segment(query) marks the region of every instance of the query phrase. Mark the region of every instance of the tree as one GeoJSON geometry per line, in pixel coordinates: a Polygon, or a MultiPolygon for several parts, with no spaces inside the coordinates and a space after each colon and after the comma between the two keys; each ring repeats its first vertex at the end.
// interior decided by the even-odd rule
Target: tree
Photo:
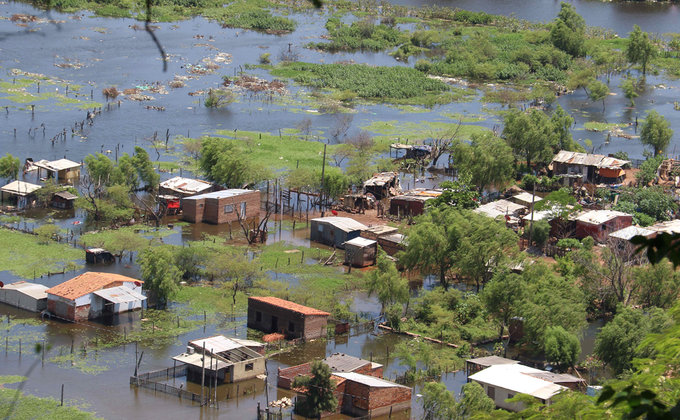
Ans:
{"type": "Polygon", "coordinates": [[[446,420],[454,418],[456,414],[456,401],[452,393],[448,391],[445,384],[438,382],[427,382],[424,386],[422,391],[423,419],[428,420],[446,420]]]}
{"type": "Polygon", "coordinates": [[[503,132],[503,136],[512,149],[516,158],[525,160],[528,167],[531,168],[532,163],[538,163],[542,165],[547,165],[553,158],[556,147],[553,127],[549,122],[548,118],[543,112],[533,109],[528,112],[523,112],[515,110],[507,114],[504,121],[505,125],[503,132]]]}
{"type": "Polygon", "coordinates": [[[335,385],[331,379],[331,371],[329,366],[320,361],[313,361],[311,367],[311,376],[299,376],[294,379],[293,384],[293,388],[301,388],[305,390],[305,397],[296,399],[295,411],[303,416],[314,418],[319,417],[322,413],[335,411],[338,402],[334,395],[335,385]]]}
{"type": "Polygon", "coordinates": [[[266,178],[266,171],[252,164],[248,159],[244,159],[243,154],[239,147],[226,139],[208,137],[204,139],[202,143],[201,156],[199,160],[199,167],[209,180],[215,182],[228,188],[241,188],[246,185],[254,183],[266,178]]]}
{"type": "Polygon", "coordinates": [[[470,143],[456,142],[452,148],[452,156],[457,168],[461,171],[471,174],[471,180],[481,191],[490,186],[495,186],[502,190],[504,186],[514,178],[512,149],[505,141],[489,132],[477,133],[472,135],[470,143]]]}
{"type": "Polygon", "coordinates": [[[367,278],[367,290],[369,297],[375,293],[381,305],[381,314],[385,314],[386,308],[395,304],[404,304],[408,301],[409,295],[408,282],[398,271],[394,262],[388,258],[384,252],[380,249],[377,260],[377,269],[370,272],[367,278]]]}
{"type": "Polygon", "coordinates": [[[551,326],[546,329],[544,336],[543,346],[546,358],[549,363],[553,363],[563,368],[573,366],[576,362],[581,352],[581,347],[577,336],[567,331],[562,326],[551,326]]]}
{"type": "Polygon", "coordinates": [[[175,264],[173,254],[171,249],[164,246],[158,247],[150,247],[143,250],[138,259],[141,271],[141,276],[144,283],[144,288],[149,291],[155,300],[156,306],[162,308],[166,306],[168,299],[172,297],[179,289],[179,284],[182,274],[175,264]]]}
{"type": "Polygon", "coordinates": [[[671,307],[678,299],[678,290],[680,290],[680,274],[675,271],[671,263],[666,259],[654,265],[650,264],[640,267],[635,268],[633,275],[636,286],[636,302],[646,308],[652,307],[665,308],[671,307]]]}
{"type": "Polygon", "coordinates": [[[550,40],[556,47],[576,57],[585,55],[585,20],[577,13],[572,5],[568,3],[562,2],[560,11],[550,30],[550,40]]]}
{"type": "Polygon", "coordinates": [[[112,173],[114,168],[114,163],[105,155],[101,153],[97,153],[96,155],[89,155],[84,158],[85,164],[89,178],[95,183],[99,185],[108,185],[112,173]]]}
{"type": "Polygon", "coordinates": [[[459,172],[457,180],[453,181],[444,181],[438,186],[442,191],[441,195],[425,202],[427,207],[452,207],[460,209],[473,209],[479,206],[477,194],[471,187],[471,176],[465,172],[459,172]]]}
{"type": "Polygon", "coordinates": [[[519,315],[527,292],[527,286],[522,277],[505,269],[495,274],[489,283],[486,284],[480,295],[487,311],[491,317],[499,326],[499,340],[502,340],[505,329],[507,328],[512,317],[519,315]]]}
{"type": "Polygon", "coordinates": [[[636,105],[634,99],[639,96],[638,92],[637,79],[630,77],[623,77],[619,86],[622,90],[624,94],[624,97],[630,101],[629,105],[632,107],[636,105]]]}
{"type": "Polygon", "coordinates": [[[236,98],[234,92],[230,90],[224,89],[210,89],[207,95],[204,100],[204,104],[206,108],[221,108],[226,106],[234,102],[236,98]]]}
{"type": "Polygon", "coordinates": [[[574,119],[560,106],[558,105],[550,117],[551,128],[554,145],[554,151],[564,150],[577,151],[581,151],[583,148],[574,141],[571,132],[571,127],[574,123],[574,119]]]}
{"type": "Polygon", "coordinates": [[[233,252],[226,257],[221,253],[215,253],[209,257],[206,266],[206,274],[214,281],[221,282],[224,290],[230,293],[232,300],[232,311],[236,304],[236,299],[239,292],[243,292],[252,287],[254,283],[260,276],[260,272],[255,264],[251,263],[248,258],[239,252],[233,252]]]}
{"type": "Polygon", "coordinates": [[[613,320],[604,326],[601,330],[596,339],[594,351],[598,358],[611,367],[616,373],[620,373],[632,367],[632,361],[636,354],[636,349],[641,342],[644,336],[650,330],[649,320],[642,311],[626,307],[621,307],[613,320]]]}
{"type": "Polygon", "coordinates": [[[146,190],[154,190],[158,185],[160,181],[160,175],[155,170],[147,151],[141,147],[135,146],[135,150],[132,163],[138,174],[140,179],[146,186],[146,190]]]}
{"type": "Polygon", "coordinates": [[[546,243],[550,236],[551,226],[548,221],[544,220],[539,220],[532,223],[530,227],[531,231],[531,238],[534,243],[540,248],[546,243]]]}
{"type": "Polygon", "coordinates": [[[114,166],[110,174],[110,178],[107,184],[116,185],[124,185],[132,192],[138,188],[139,184],[138,175],[133,163],[133,158],[126,153],[123,153],[118,160],[118,164],[114,166]]]}
{"type": "Polygon", "coordinates": [[[204,247],[196,246],[184,246],[175,248],[175,264],[182,273],[182,278],[186,280],[198,280],[204,271],[202,267],[207,256],[207,251],[204,247]]]}
{"type": "Polygon", "coordinates": [[[641,141],[643,145],[647,145],[653,147],[654,151],[654,156],[664,153],[673,135],[673,131],[670,127],[670,123],[661,115],[657,111],[653,110],[647,114],[646,119],[642,127],[640,135],[641,141]]]}
{"type": "Polygon", "coordinates": [[[609,89],[607,85],[597,80],[595,80],[590,83],[588,87],[589,91],[589,98],[594,102],[599,101],[597,100],[602,100],[603,108],[603,112],[605,109],[605,100],[609,94],[609,89]]]}
{"type": "Polygon", "coordinates": [[[640,169],[636,174],[636,179],[640,185],[645,186],[656,180],[657,176],[657,171],[664,159],[664,155],[659,155],[652,158],[649,158],[642,163],[639,168],[640,169]]]}
{"type": "Polygon", "coordinates": [[[0,158],[0,178],[10,178],[17,179],[20,168],[20,162],[19,158],[13,156],[13,155],[8,153],[4,156],[0,158]]]}
{"type": "Polygon", "coordinates": [[[635,211],[642,213],[652,218],[656,221],[663,221],[672,220],[675,213],[678,209],[678,205],[670,195],[660,186],[633,188],[635,187],[624,188],[620,190],[619,203],[615,208],[619,208],[626,203],[630,203],[634,205],[635,211]]]}
{"type": "Polygon", "coordinates": [[[461,419],[466,419],[474,417],[481,414],[490,414],[495,408],[495,404],[494,400],[487,396],[483,387],[478,382],[469,382],[463,386],[461,391],[462,397],[456,407],[456,418],[461,419]]]}
{"type": "Polygon", "coordinates": [[[650,39],[648,34],[642,31],[638,25],[634,25],[633,31],[629,35],[629,41],[626,50],[626,56],[629,62],[642,65],[643,75],[646,74],[646,70],[649,60],[653,58],[657,53],[656,48],[650,39]]]}
{"type": "Polygon", "coordinates": [[[138,252],[150,245],[150,240],[128,229],[109,230],[106,235],[86,234],[81,237],[81,242],[88,247],[100,247],[106,249],[118,257],[119,261],[123,258],[126,252],[138,252]]]}
{"type": "Polygon", "coordinates": [[[560,190],[554,191],[549,194],[542,200],[534,204],[535,211],[548,211],[548,219],[552,221],[552,224],[555,228],[555,235],[560,239],[570,236],[571,230],[570,217],[580,211],[582,208],[576,201],[568,188],[561,188],[560,190]]]}

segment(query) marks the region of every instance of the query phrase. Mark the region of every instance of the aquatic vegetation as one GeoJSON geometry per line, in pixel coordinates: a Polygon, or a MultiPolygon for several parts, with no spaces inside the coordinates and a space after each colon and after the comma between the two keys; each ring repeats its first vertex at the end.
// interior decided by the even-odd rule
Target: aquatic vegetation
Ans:
{"type": "Polygon", "coordinates": [[[330,42],[325,42],[311,43],[306,46],[309,48],[314,48],[330,52],[363,50],[380,51],[395,47],[403,43],[408,39],[407,35],[401,32],[395,27],[382,24],[375,24],[374,19],[369,18],[353,22],[349,25],[342,23],[338,17],[332,17],[327,22],[325,26],[329,33],[330,42]]]}
{"type": "Polygon", "coordinates": [[[84,260],[84,251],[65,244],[54,242],[47,244],[41,244],[38,236],[0,228],[0,242],[5,244],[3,251],[0,255],[0,271],[9,271],[18,276],[29,279],[42,276],[52,272],[61,272],[67,269],[76,269],[82,267],[77,262],[84,260]],[[21,264],[16,263],[21,260],[21,264]]]}
{"type": "Polygon", "coordinates": [[[61,406],[59,400],[48,398],[41,398],[27,395],[12,389],[5,389],[0,386],[0,415],[3,418],[22,418],[60,420],[67,420],[94,419],[98,418],[92,413],[86,412],[74,407],[65,406],[61,406]],[[18,398],[15,405],[14,401],[18,394],[18,398]]]}
{"type": "MultiPolygon", "coordinates": [[[[425,140],[435,137],[444,133],[456,131],[458,124],[457,118],[452,118],[450,122],[436,121],[426,121],[414,122],[391,120],[393,121],[375,121],[367,125],[361,126],[362,129],[379,135],[374,138],[380,149],[386,151],[388,145],[396,141],[415,143],[421,143],[425,140]]],[[[458,130],[458,136],[463,139],[468,138],[473,134],[488,131],[485,127],[467,124],[462,124],[458,130]]]]}

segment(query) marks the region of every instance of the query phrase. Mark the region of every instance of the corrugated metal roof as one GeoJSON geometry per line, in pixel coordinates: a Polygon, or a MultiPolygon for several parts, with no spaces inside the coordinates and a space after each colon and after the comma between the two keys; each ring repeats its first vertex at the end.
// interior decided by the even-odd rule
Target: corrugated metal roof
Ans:
{"type": "Polygon", "coordinates": [[[203,180],[180,177],[179,176],[170,179],[161,183],[160,186],[167,189],[182,193],[196,194],[201,192],[212,187],[212,184],[203,180]]]}
{"type": "Polygon", "coordinates": [[[363,183],[364,186],[382,186],[394,180],[394,179],[398,179],[398,173],[394,172],[383,172],[374,175],[363,183]]]}
{"type": "Polygon", "coordinates": [[[74,200],[78,198],[78,196],[67,191],[61,191],[54,194],[54,195],[66,200],[74,200]]]}
{"type": "Polygon", "coordinates": [[[405,239],[405,235],[398,233],[393,233],[395,234],[385,235],[380,237],[381,240],[384,240],[390,242],[398,243],[402,243],[405,239]]]}
{"type": "Polygon", "coordinates": [[[366,247],[374,245],[377,243],[375,240],[372,240],[360,237],[357,237],[353,239],[345,242],[345,245],[348,245],[360,247],[366,247]]]}
{"type": "Polygon", "coordinates": [[[316,218],[311,220],[314,222],[326,224],[331,225],[345,232],[349,232],[359,230],[364,230],[368,228],[361,223],[351,218],[345,217],[329,216],[331,217],[316,218]]]}
{"type": "Polygon", "coordinates": [[[673,234],[680,233],[680,220],[676,219],[669,221],[659,222],[653,225],[647,228],[656,232],[673,234]]]}
{"type": "Polygon", "coordinates": [[[590,224],[599,225],[607,222],[618,217],[625,216],[629,216],[628,214],[623,212],[611,210],[592,210],[584,213],[577,217],[576,220],[581,222],[590,224]]]}
{"type": "Polygon", "coordinates": [[[519,211],[526,208],[525,206],[512,202],[508,200],[501,199],[496,201],[485,204],[473,210],[474,212],[478,213],[483,214],[489,217],[494,218],[501,216],[509,215],[513,215],[519,211]]]}
{"type": "Polygon", "coordinates": [[[110,302],[117,304],[122,304],[137,301],[142,301],[147,299],[147,297],[141,294],[126,286],[118,286],[95,291],[92,293],[110,302]]]}
{"type": "Polygon", "coordinates": [[[361,374],[353,372],[333,372],[333,375],[337,376],[341,378],[366,385],[371,387],[380,388],[403,388],[412,389],[408,387],[389,381],[375,377],[361,374]]]}
{"type": "MultiPolygon", "coordinates": [[[[534,222],[540,220],[546,220],[550,221],[554,215],[553,211],[551,210],[542,210],[540,211],[534,211],[533,214],[533,220],[534,222]]],[[[522,217],[523,220],[528,221],[532,221],[532,216],[530,211],[529,214],[526,215],[522,217]]]]}
{"type": "Polygon", "coordinates": [[[222,335],[217,335],[211,337],[190,341],[189,344],[197,348],[203,348],[204,343],[207,352],[220,353],[239,348],[245,347],[244,345],[226,337],[222,335]]]}
{"type": "Polygon", "coordinates": [[[42,187],[39,185],[33,184],[21,181],[15,180],[4,186],[0,188],[1,191],[21,196],[25,196],[34,192],[40,189],[42,187]]]}
{"type": "Polygon", "coordinates": [[[504,364],[491,366],[476,373],[467,378],[473,380],[518,393],[522,393],[530,395],[540,399],[548,399],[560,392],[569,389],[563,386],[555,384],[546,380],[534,377],[530,374],[541,373],[545,371],[543,371],[519,364],[504,364]]]}
{"type": "Polygon", "coordinates": [[[531,194],[527,192],[522,192],[512,197],[520,201],[530,203],[532,202],[532,197],[534,197],[533,199],[534,203],[538,202],[542,200],[542,198],[538,196],[534,196],[531,194]]]}
{"type": "Polygon", "coordinates": [[[537,373],[529,373],[529,375],[536,378],[541,379],[554,383],[560,382],[561,383],[570,382],[574,383],[585,382],[584,380],[575,376],[567,374],[562,374],[544,371],[537,373]]]}
{"type": "Polygon", "coordinates": [[[655,233],[655,231],[641,227],[637,226],[630,226],[614,232],[608,236],[624,240],[629,240],[635,236],[644,236],[646,237],[655,233]]]}
{"type": "Polygon", "coordinates": [[[467,359],[466,361],[472,363],[482,366],[488,367],[490,366],[508,364],[519,364],[519,361],[493,355],[491,356],[483,357],[471,359],[467,359]]]}
{"type": "Polygon", "coordinates": [[[258,297],[252,296],[247,299],[265,303],[296,312],[306,315],[312,315],[329,316],[330,313],[313,308],[298,304],[293,302],[278,298],[274,297],[258,297]]]}
{"type": "Polygon", "coordinates": [[[616,168],[620,168],[630,163],[630,161],[623,160],[597,154],[589,154],[562,150],[556,154],[552,161],[555,162],[566,164],[589,166],[594,166],[600,168],[608,168],[612,169],[616,168]]]}
{"type": "Polygon", "coordinates": [[[386,225],[378,225],[376,226],[368,227],[365,231],[379,236],[398,232],[398,228],[386,225]]]}
{"type": "Polygon", "coordinates": [[[211,361],[212,359],[212,370],[218,370],[223,369],[233,364],[233,363],[228,364],[225,362],[216,358],[211,358],[206,351],[205,364],[203,364],[202,354],[196,353],[191,354],[183,353],[177,356],[172,357],[173,360],[198,367],[202,367],[204,366],[206,370],[210,370],[211,361]]]}
{"type": "Polygon", "coordinates": [[[96,272],[86,272],[65,282],[51,288],[46,291],[49,294],[62,297],[66,299],[73,300],[85,295],[104,288],[116,282],[136,282],[143,283],[143,281],[117,274],[96,272]]]}
{"type": "Polygon", "coordinates": [[[81,166],[81,164],[67,159],[61,159],[57,160],[48,162],[46,166],[50,167],[54,170],[59,171],[69,169],[76,168],[81,166]]]}
{"type": "Polygon", "coordinates": [[[46,299],[47,295],[46,291],[49,288],[40,284],[32,283],[24,281],[19,281],[4,286],[3,289],[15,290],[20,293],[31,297],[35,299],[46,299]]]}
{"type": "Polygon", "coordinates": [[[330,367],[331,371],[336,372],[352,372],[372,362],[342,353],[335,353],[323,359],[324,363],[330,367]]]}
{"type": "Polygon", "coordinates": [[[215,198],[220,199],[224,198],[235,197],[248,193],[255,191],[260,192],[257,190],[235,189],[227,189],[229,190],[224,190],[207,193],[185,198],[183,200],[191,200],[206,199],[215,198]]]}

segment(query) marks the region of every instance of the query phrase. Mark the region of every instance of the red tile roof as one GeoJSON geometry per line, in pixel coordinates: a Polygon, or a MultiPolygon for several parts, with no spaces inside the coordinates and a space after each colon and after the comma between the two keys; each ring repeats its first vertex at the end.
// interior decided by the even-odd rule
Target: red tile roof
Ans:
{"type": "Polygon", "coordinates": [[[121,275],[111,273],[91,272],[87,272],[47,290],[46,293],[61,297],[66,299],[73,300],[98,290],[111,287],[120,286],[124,282],[136,282],[143,283],[143,281],[121,275]]]}
{"type": "Polygon", "coordinates": [[[302,305],[289,301],[274,297],[249,297],[249,300],[253,300],[272,305],[309,316],[313,316],[317,315],[322,316],[329,316],[331,313],[326,312],[313,308],[302,305]]]}

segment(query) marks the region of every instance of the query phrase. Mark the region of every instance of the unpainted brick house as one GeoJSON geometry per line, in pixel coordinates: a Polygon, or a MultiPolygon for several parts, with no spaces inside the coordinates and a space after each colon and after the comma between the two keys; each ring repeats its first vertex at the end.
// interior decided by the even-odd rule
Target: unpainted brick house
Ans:
{"type": "Polygon", "coordinates": [[[260,191],[256,190],[233,189],[229,189],[183,198],[182,203],[183,219],[192,223],[204,222],[214,224],[219,224],[235,222],[239,220],[248,220],[259,217],[260,205],[260,191]]]}
{"type": "Polygon", "coordinates": [[[288,339],[301,338],[308,340],[326,336],[326,329],[329,313],[275,297],[248,297],[248,327],[269,333],[283,333],[288,339]]]}

